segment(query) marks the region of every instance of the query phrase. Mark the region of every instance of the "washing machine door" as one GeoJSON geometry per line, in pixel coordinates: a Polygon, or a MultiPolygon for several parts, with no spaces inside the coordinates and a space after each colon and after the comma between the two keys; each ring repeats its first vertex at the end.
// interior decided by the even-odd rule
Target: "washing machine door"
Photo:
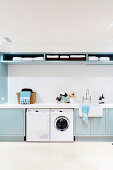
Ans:
{"type": "Polygon", "coordinates": [[[55,121],[55,125],[56,129],[60,131],[64,131],[68,129],[69,125],[69,121],[68,118],[64,117],[65,116],[62,116],[58,117],[55,121]]]}

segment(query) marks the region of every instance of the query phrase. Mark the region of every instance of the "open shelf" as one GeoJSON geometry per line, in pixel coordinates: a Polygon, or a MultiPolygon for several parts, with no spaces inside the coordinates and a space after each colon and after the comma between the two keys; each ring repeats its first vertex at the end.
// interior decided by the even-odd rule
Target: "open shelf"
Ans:
{"type": "Polygon", "coordinates": [[[60,65],[113,65],[113,53],[93,53],[73,52],[53,52],[47,53],[49,52],[35,53],[27,53],[23,52],[25,53],[1,53],[1,60],[0,62],[4,64],[17,65],[21,64],[26,65],[60,65]],[[93,60],[89,61],[89,57],[94,57],[94,56],[99,58],[102,57],[109,57],[110,59],[110,61],[104,61],[106,60],[100,61],[95,61],[93,60]],[[22,60],[14,60],[15,57],[21,57],[22,59],[22,60]],[[34,58],[40,58],[43,60],[34,60],[34,58]],[[32,60],[29,60],[30,59],[28,58],[32,58],[32,60]],[[28,60],[26,60],[27,57],[28,59],[28,60]],[[23,59],[23,58],[26,59],[24,60],[23,59]],[[49,56],[50,58],[47,57],[49,56]]]}

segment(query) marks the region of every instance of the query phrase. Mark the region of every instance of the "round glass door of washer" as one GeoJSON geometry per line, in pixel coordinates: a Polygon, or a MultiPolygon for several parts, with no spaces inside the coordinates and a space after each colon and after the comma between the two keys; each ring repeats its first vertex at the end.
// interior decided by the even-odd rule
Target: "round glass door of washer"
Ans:
{"type": "Polygon", "coordinates": [[[64,117],[65,116],[62,116],[58,117],[55,121],[55,126],[57,130],[62,131],[66,131],[64,130],[68,129],[69,125],[69,121],[68,118],[64,117]]]}

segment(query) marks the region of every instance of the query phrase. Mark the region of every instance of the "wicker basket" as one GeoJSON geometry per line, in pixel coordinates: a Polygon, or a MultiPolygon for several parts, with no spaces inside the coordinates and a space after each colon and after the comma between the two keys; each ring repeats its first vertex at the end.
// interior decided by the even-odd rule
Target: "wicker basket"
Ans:
{"type": "MultiPolygon", "coordinates": [[[[36,101],[36,92],[32,92],[30,98],[30,104],[34,104],[36,101]]],[[[20,104],[20,92],[16,93],[17,95],[18,104],[20,104]]]]}

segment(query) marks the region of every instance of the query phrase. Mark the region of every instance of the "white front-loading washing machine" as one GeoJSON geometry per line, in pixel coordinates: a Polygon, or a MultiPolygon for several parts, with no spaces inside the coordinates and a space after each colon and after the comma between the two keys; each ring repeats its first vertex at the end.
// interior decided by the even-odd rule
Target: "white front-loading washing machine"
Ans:
{"type": "Polygon", "coordinates": [[[50,136],[50,141],[65,142],[69,142],[73,141],[74,137],[73,132],[73,109],[52,109],[51,112],[51,125],[50,123],[51,127],[50,125],[51,129],[50,127],[51,131],[50,136]]]}

